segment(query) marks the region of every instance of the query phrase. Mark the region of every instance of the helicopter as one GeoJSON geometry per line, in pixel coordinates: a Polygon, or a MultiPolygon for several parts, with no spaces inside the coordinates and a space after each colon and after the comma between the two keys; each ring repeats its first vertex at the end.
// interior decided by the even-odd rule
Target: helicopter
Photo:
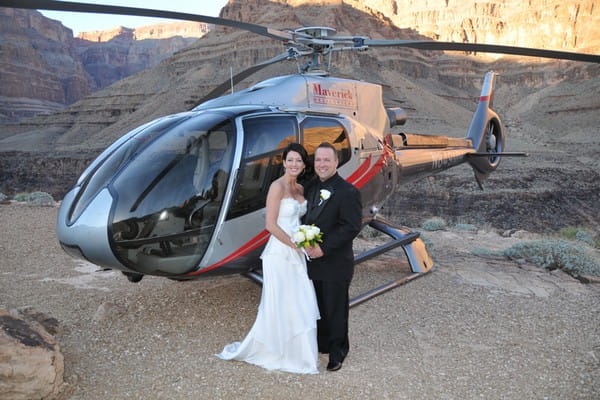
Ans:
{"type": "Polygon", "coordinates": [[[360,263],[398,247],[403,249],[411,270],[411,274],[380,286],[351,300],[353,306],[430,272],[433,262],[419,233],[393,223],[382,217],[378,211],[399,185],[466,163],[472,168],[480,189],[487,177],[497,169],[502,157],[520,157],[526,154],[506,151],[505,130],[500,117],[492,109],[496,75],[492,70],[484,76],[478,104],[464,138],[400,132],[393,130],[407,122],[407,113],[401,108],[383,106],[381,85],[331,76],[322,60],[336,52],[366,51],[372,47],[406,47],[424,50],[444,50],[509,54],[600,63],[598,55],[508,46],[423,40],[373,40],[366,36],[336,36],[335,29],[327,27],[303,27],[292,30],[281,30],[223,18],[158,10],[49,0],[0,0],[0,7],[54,10],[156,17],[203,22],[240,29],[280,41],[287,47],[285,52],[242,71],[208,93],[191,110],[158,118],[126,133],[101,153],[86,169],[63,199],[58,215],[56,231],[61,247],[69,254],[105,268],[121,270],[131,282],[138,282],[147,274],[178,280],[192,280],[220,275],[241,274],[258,283],[262,282],[259,256],[270,235],[264,226],[265,200],[268,187],[282,172],[281,151],[291,142],[300,142],[312,157],[319,143],[328,142],[335,147],[339,162],[338,173],[360,190],[363,201],[362,223],[389,236],[388,242],[357,255],[354,262],[360,263]],[[310,58],[297,74],[273,77],[238,92],[223,95],[230,87],[272,63],[303,58],[310,58]]]}

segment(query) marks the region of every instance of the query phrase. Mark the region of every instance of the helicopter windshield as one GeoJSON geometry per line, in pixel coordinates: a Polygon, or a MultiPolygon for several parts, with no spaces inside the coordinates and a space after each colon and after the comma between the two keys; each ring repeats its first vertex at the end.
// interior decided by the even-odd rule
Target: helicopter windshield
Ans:
{"type": "Polygon", "coordinates": [[[115,254],[128,267],[142,273],[170,275],[188,273],[199,263],[207,248],[218,218],[230,172],[235,144],[234,128],[229,120],[217,113],[203,113],[176,125],[139,151],[111,185],[111,192],[116,200],[109,232],[115,254]]]}

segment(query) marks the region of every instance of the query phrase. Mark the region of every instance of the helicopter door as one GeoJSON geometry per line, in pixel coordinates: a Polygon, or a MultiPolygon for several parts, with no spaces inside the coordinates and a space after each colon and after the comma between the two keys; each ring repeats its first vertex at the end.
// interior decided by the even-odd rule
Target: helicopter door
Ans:
{"type": "Polygon", "coordinates": [[[264,208],[268,189],[270,185],[274,180],[282,175],[282,151],[290,143],[298,141],[297,118],[289,116],[249,117],[242,122],[244,142],[242,157],[232,204],[226,219],[231,219],[264,208]]]}
{"type": "Polygon", "coordinates": [[[339,163],[338,168],[348,162],[351,157],[351,148],[348,136],[344,128],[339,121],[331,118],[313,117],[308,117],[301,123],[302,138],[302,142],[310,157],[311,162],[314,161],[314,153],[317,146],[324,142],[329,142],[334,146],[337,152],[339,163]]]}
{"type": "Polygon", "coordinates": [[[143,273],[166,275],[178,275],[192,271],[199,263],[207,250],[214,231],[225,195],[226,186],[232,166],[235,147],[235,130],[229,119],[221,113],[206,112],[196,114],[175,124],[137,150],[124,165],[109,186],[114,202],[109,231],[112,249],[119,260],[130,269],[143,273]]]}

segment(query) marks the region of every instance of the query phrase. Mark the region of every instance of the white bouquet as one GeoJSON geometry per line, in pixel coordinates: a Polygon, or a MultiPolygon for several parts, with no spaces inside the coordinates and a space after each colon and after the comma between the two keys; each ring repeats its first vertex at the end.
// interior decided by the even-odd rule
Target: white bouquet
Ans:
{"type": "Polygon", "coordinates": [[[314,225],[300,225],[297,231],[293,233],[292,239],[296,243],[297,247],[302,248],[315,246],[318,243],[322,243],[322,233],[318,227],[314,225]]]}

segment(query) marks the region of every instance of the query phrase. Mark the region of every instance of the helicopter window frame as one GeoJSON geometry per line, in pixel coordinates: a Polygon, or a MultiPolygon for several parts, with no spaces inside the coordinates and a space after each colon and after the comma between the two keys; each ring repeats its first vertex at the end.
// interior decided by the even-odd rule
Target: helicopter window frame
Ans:
{"type": "MultiPolygon", "coordinates": [[[[176,115],[170,117],[154,120],[135,129],[116,142],[99,155],[92,165],[84,172],[86,176],[77,183],[80,188],[74,199],[67,215],[69,226],[75,222],[99,192],[106,187],[110,188],[110,183],[137,154],[165,132],[186,121],[191,117],[184,115],[176,115]]],[[[111,195],[116,195],[111,191],[111,195]]]]}
{"type": "Polygon", "coordinates": [[[337,156],[339,161],[338,168],[344,165],[351,160],[352,152],[352,144],[346,126],[337,118],[328,117],[319,115],[306,115],[299,124],[300,132],[300,139],[302,144],[308,152],[310,162],[314,164],[314,152],[317,146],[324,142],[331,143],[337,150],[337,156]],[[310,145],[307,143],[305,129],[306,124],[314,121],[326,121],[332,125],[334,124],[339,126],[342,130],[338,137],[344,136],[341,141],[321,140],[310,145]],[[342,145],[338,147],[335,143],[342,143],[342,145]]]}
{"type": "Polygon", "coordinates": [[[267,192],[272,182],[282,175],[282,154],[285,147],[290,143],[299,141],[299,123],[296,115],[288,113],[267,113],[258,115],[245,116],[240,118],[241,132],[243,136],[243,143],[240,162],[231,199],[231,203],[226,218],[228,220],[256,211],[265,207],[267,192]],[[265,151],[252,152],[250,146],[255,149],[257,142],[249,133],[256,127],[264,129],[257,134],[263,139],[271,140],[271,143],[264,143],[269,149],[265,151]],[[287,130],[270,126],[274,120],[281,121],[287,121],[287,130]],[[271,133],[274,132],[287,132],[285,136],[270,135],[265,136],[265,132],[271,133]],[[262,128],[259,123],[268,121],[262,128]],[[251,127],[250,123],[258,123],[251,127]]]}

